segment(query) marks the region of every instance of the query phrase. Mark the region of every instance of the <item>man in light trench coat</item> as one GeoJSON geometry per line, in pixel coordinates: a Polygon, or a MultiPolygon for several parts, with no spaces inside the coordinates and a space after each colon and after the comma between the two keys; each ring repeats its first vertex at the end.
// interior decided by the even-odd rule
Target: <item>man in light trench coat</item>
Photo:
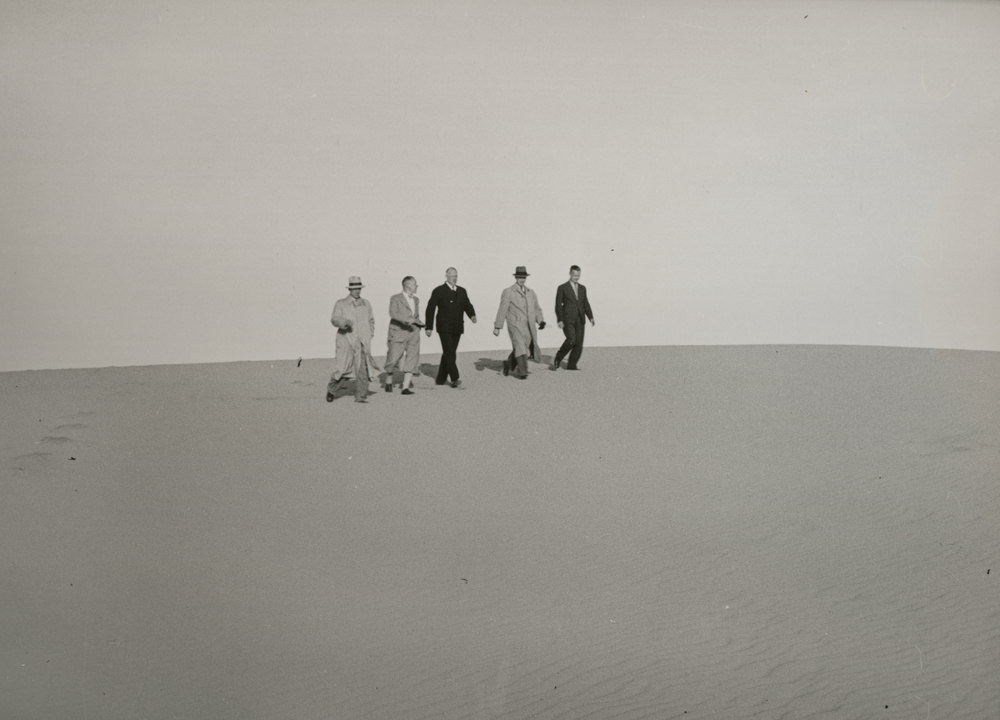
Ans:
{"type": "Polygon", "coordinates": [[[503,364],[503,375],[507,376],[511,371],[519,379],[527,379],[527,356],[531,355],[536,362],[542,362],[542,352],[538,342],[536,328],[540,330],[546,328],[541,307],[534,291],[524,285],[528,275],[525,266],[517,266],[514,275],[516,283],[503,291],[500,304],[494,325],[494,335],[498,336],[505,322],[513,347],[512,353],[503,364]]]}
{"type": "Polygon", "coordinates": [[[371,303],[360,297],[363,286],[360,277],[352,276],[349,280],[349,296],[336,301],[331,318],[332,325],[337,329],[335,366],[328,385],[326,397],[327,402],[333,402],[336,392],[345,386],[350,378],[355,378],[355,402],[366,403],[369,389],[369,379],[373,371],[377,373],[384,372],[373,359],[371,352],[371,342],[374,331],[374,319],[371,303]]]}

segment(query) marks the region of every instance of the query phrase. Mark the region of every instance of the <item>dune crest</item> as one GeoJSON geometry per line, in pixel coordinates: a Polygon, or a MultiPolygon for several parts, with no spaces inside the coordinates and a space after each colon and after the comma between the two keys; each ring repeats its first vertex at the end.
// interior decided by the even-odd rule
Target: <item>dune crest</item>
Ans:
{"type": "Polygon", "coordinates": [[[433,385],[436,357],[426,356],[414,397],[380,392],[366,405],[323,399],[331,361],[316,360],[1,373],[0,612],[5,619],[0,654],[0,714],[5,717],[212,718],[565,718],[995,717],[1000,709],[1000,608],[997,598],[1000,504],[1000,353],[855,347],[732,347],[587,348],[576,374],[532,363],[526,382],[500,375],[501,353],[459,353],[462,388],[433,385]]]}

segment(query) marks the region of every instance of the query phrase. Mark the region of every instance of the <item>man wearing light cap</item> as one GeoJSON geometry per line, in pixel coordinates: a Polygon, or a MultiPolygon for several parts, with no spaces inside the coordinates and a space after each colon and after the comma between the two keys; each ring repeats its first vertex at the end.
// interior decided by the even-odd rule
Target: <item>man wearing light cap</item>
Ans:
{"type": "Polygon", "coordinates": [[[494,325],[494,335],[498,336],[505,322],[513,347],[512,353],[503,364],[503,376],[513,372],[514,376],[520,379],[527,379],[527,357],[529,353],[536,362],[541,362],[542,358],[541,348],[538,343],[536,328],[540,330],[545,328],[544,318],[535,292],[524,285],[528,275],[525,266],[517,266],[514,275],[516,283],[503,291],[500,304],[494,325]]]}
{"type": "Polygon", "coordinates": [[[382,372],[371,355],[371,342],[374,331],[374,319],[371,303],[360,297],[363,286],[360,277],[352,276],[349,280],[349,296],[336,301],[330,321],[337,330],[335,366],[328,385],[326,400],[331,403],[335,398],[335,392],[346,386],[348,378],[355,378],[355,402],[366,403],[371,372],[382,372]]]}

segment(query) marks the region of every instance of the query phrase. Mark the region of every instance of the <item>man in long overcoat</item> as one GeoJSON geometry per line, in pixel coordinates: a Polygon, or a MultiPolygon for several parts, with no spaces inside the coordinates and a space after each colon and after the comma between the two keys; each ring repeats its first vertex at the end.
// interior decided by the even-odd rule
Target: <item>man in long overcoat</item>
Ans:
{"type": "Polygon", "coordinates": [[[494,325],[494,335],[498,336],[505,323],[513,346],[512,352],[503,365],[503,373],[506,377],[511,371],[518,379],[527,379],[527,358],[529,354],[537,363],[542,361],[542,353],[538,342],[536,329],[544,329],[545,324],[541,307],[534,291],[524,285],[528,275],[525,266],[517,266],[514,275],[516,283],[503,291],[500,304],[494,325]]]}
{"type": "Polygon", "coordinates": [[[387,340],[388,346],[385,367],[386,376],[385,383],[386,392],[392,392],[394,372],[398,369],[402,370],[403,376],[401,386],[403,395],[412,395],[413,391],[410,387],[412,375],[419,370],[420,330],[424,323],[420,319],[420,301],[415,295],[418,285],[416,279],[408,275],[402,282],[402,292],[391,297],[389,305],[390,320],[387,340]]]}
{"type": "Polygon", "coordinates": [[[374,331],[374,318],[372,308],[368,301],[360,297],[363,286],[360,277],[352,276],[349,280],[349,296],[336,301],[331,318],[331,323],[337,329],[335,366],[328,385],[326,399],[328,403],[333,401],[335,392],[345,386],[348,379],[355,378],[355,402],[367,402],[369,379],[372,372],[383,372],[371,355],[371,342],[374,331]]]}

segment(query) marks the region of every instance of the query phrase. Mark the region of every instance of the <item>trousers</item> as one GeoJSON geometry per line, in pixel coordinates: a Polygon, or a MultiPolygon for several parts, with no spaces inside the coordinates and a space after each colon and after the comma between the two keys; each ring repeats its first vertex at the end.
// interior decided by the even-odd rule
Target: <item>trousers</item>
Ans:
{"type": "Polygon", "coordinates": [[[585,328],[585,322],[580,319],[564,321],[563,331],[566,339],[557,352],[555,358],[554,362],[557,366],[568,353],[567,367],[575,367],[582,354],[583,348],[585,328]]]}
{"type": "Polygon", "coordinates": [[[527,355],[516,355],[516,349],[512,350],[507,361],[511,372],[517,377],[526,377],[528,373],[526,361],[529,356],[534,358],[535,348],[534,343],[530,342],[527,355]]]}
{"type": "MultiPolygon", "coordinates": [[[[369,385],[369,374],[366,360],[362,357],[361,362],[356,363],[355,382],[355,398],[362,399],[368,396],[369,385]]],[[[327,389],[329,393],[334,394],[339,390],[345,387],[349,381],[349,378],[342,376],[337,381],[331,376],[327,389]]]]}
{"type": "Polygon", "coordinates": [[[461,333],[446,333],[438,332],[442,348],[442,355],[440,364],[436,379],[436,384],[444,384],[450,376],[451,382],[456,382],[459,378],[459,373],[456,361],[457,350],[461,337],[461,333]]]}
{"type": "Polygon", "coordinates": [[[388,342],[387,356],[384,368],[388,376],[387,382],[391,380],[393,372],[398,369],[404,372],[419,372],[420,331],[416,330],[407,334],[405,340],[392,340],[388,342]]]}

